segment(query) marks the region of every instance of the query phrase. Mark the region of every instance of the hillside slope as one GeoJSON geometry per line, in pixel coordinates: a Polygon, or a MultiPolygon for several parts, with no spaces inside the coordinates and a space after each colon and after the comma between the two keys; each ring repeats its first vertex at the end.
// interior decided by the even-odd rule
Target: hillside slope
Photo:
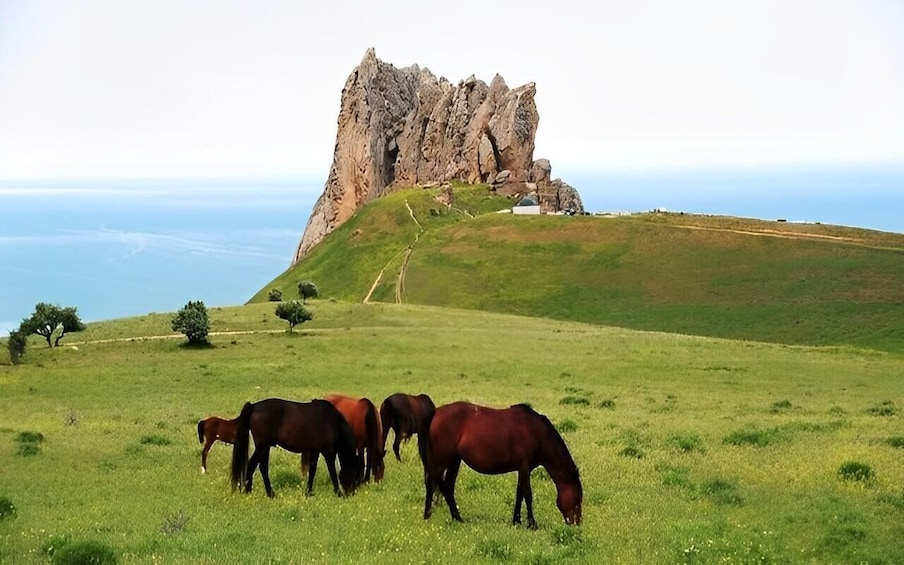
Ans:
{"type": "Polygon", "coordinates": [[[672,214],[644,214],[615,217],[581,216],[518,216],[488,213],[511,206],[511,202],[480,187],[456,187],[452,209],[435,201],[436,190],[408,189],[374,201],[320,244],[304,260],[275,279],[252,298],[251,302],[264,301],[270,288],[280,288],[286,297],[297,296],[297,283],[305,278],[317,282],[323,296],[345,300],[399,302],[484,310],[650,330],[793,344],[845,344],[893,351],[904,351],[904,235],[815,224],[791,224],[735,218],[672,214]]]}

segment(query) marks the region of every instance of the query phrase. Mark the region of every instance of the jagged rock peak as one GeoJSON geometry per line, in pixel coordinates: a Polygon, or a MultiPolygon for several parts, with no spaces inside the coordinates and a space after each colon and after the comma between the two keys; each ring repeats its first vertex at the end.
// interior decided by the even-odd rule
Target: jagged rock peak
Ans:
{"type": "Polygon", "coordinates": [[[454,86],[447,80],[415,65],[399,68],[378,59],[373,48],[369,48],[359,64],[350,74],[343,89],[332,165],[322,194],[316,202],[293,260],[293,265],[328,234],[347,220],[363,205],[398,188],[459,179],[472,183],[482,182],[493,183],[501,171],[509,172],[501,186],[504,193],[523,193],[529,182],[539,186],[540,190],[548,189],[550,165],[533,161],[534,141],[539,119],[534,99],[536,88],[533,82],[510,90],[498,73],[488,85],[472,75],[454,86]]]}

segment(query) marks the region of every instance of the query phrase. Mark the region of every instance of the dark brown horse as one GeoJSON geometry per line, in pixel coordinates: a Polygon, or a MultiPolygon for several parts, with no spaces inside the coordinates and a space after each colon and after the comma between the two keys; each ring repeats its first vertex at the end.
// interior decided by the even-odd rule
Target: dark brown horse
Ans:
{"type": "Polygon", "coordinates": [[[390,429],[394,430],[395,434],[393,445],[393,451],[397,460],[401,462],[400,453],[400,445],[403,440],[407,441],[413,435],[418,433],[425,423],[435,412],[436,408],[431,398],[426,393],[415,396],[403,393],[395,393],[385,399],[380,408],[380,416],[382,423],[382,441],[381,445],[385,454],[385,447],[390,429]]]}
{"type": "Polygon", "coordinates": [[[341,495],[340,482],[346,495],[351,494],[358,486],[357,479],[359,472],[352,429],[342,415],[331,403],[321,400],[303,403],[276,398],[272,398],[253,403],[246,403],[237,419],[238,423],[233,451],[231,478],[233,489],[244,487],[245,492],[251,492],[254,471],[259,465],[267,495],[273,497],[269,476],[269,455],[271,447],[278,446],[295,453],[313,452],[307,487],[308,493],[312,492],[317,457],[323,453],[336,495],[341,495]],[[255,448],[249,460],[249,430],[254,440],[255,448]],[[337,479],[335,460],[338,455],[340,465],[340,471],[337,479]]]}
{"type": "MultiPolygon", "coordinates": [[[[373,472],[374,483],[382,480],[384,473],[384,451],[379,443],[382,433],[382,426],[373,402],[367,398],[358,398],[334,394],[328,395],[324,398],[334,405],[342,414],[351,426],[355,439],[355,445],[361,471],[358,482],[368,482],[373,472]]],[[[301,454],[301,471],[303,475],[309,471],[311,455],[306,452],[301,454]]]]}
{"type": "Polygon", "coordinates": [[[525,404],[516,405],[506,409],[493,409],[465,402],[456,402],[437,409],[426,429],[418,437],[419,449],[424,466],[426,495],[424,519],[430,518],[434,490],[438,486],[446,501],[453,519],[462,521],[454,496],[455,484],[462,460],[478,473],[488,474],[519,473],[512,524],[521,524],[521,503],[526,501],[528,526],[533,529],[536,525],[533,514],[530,475],[532,470],[541,465],[547,470],[557,489],[557,505],[567,524],[581,524],[582,515],[582,488],[577,467],[564,441],[547,417],[541,415],[525,404]]]}
{"type": "Polygon", "coordinates": [[[201,459],[201,473],[207,473],[207,456],[212,446],[217,440],[231,445],[235,442],[237,423],[237,419],[228,420],[215,416],[210,416],[199,421],[197,425],[199,442],[204,444],[201,459]]]}

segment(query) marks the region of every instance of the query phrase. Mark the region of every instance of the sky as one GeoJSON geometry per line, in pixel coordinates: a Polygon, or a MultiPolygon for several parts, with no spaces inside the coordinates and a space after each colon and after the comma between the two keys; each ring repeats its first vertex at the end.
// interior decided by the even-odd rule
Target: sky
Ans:
{"type": "Polygon", "coordinates": [[[201,0],[126,2],[119,0],[0,0],[0,180],[59,179],[326,177],[331,164],[342,86],[370,46],[380,59],[401,68],[415,63],[455,83],[472,75],[488,83],[498,72],[511,88],[535,81],[540,119],[534,157],[550,159],[554,175],[569,170],[653,170],[904,164],[904,3],[899,0],[612,1],[494,2],[462,0],[437,8],[422,2],[332,2],[201,0]]]}

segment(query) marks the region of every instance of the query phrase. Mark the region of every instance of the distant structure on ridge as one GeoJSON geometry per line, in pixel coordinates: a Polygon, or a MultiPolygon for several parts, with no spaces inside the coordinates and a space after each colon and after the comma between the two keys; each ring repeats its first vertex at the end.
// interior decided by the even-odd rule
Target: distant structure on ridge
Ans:
{"type": "Polygon", "coordinates": [[[570,210],[582,214],[583,208],[578,191],[558,179],[551,179],[551,165],[547,159],[534,160],[535,135],[539,120],[534,98],[536,91],[534,82],[511,90],[497,73],[489,85],[471,76],[456,86],[415,65],[400,69],[378,59],[372,47],[349,76],[343,89],[333,161],[323,192],[315,204],[293,259],[293,265],[327,235],[347,220],[366,203],[400,188],[433,185],[456,179],[472,183],[490,183],[502,195],[532,195],[544,211],[570,210]]]}

